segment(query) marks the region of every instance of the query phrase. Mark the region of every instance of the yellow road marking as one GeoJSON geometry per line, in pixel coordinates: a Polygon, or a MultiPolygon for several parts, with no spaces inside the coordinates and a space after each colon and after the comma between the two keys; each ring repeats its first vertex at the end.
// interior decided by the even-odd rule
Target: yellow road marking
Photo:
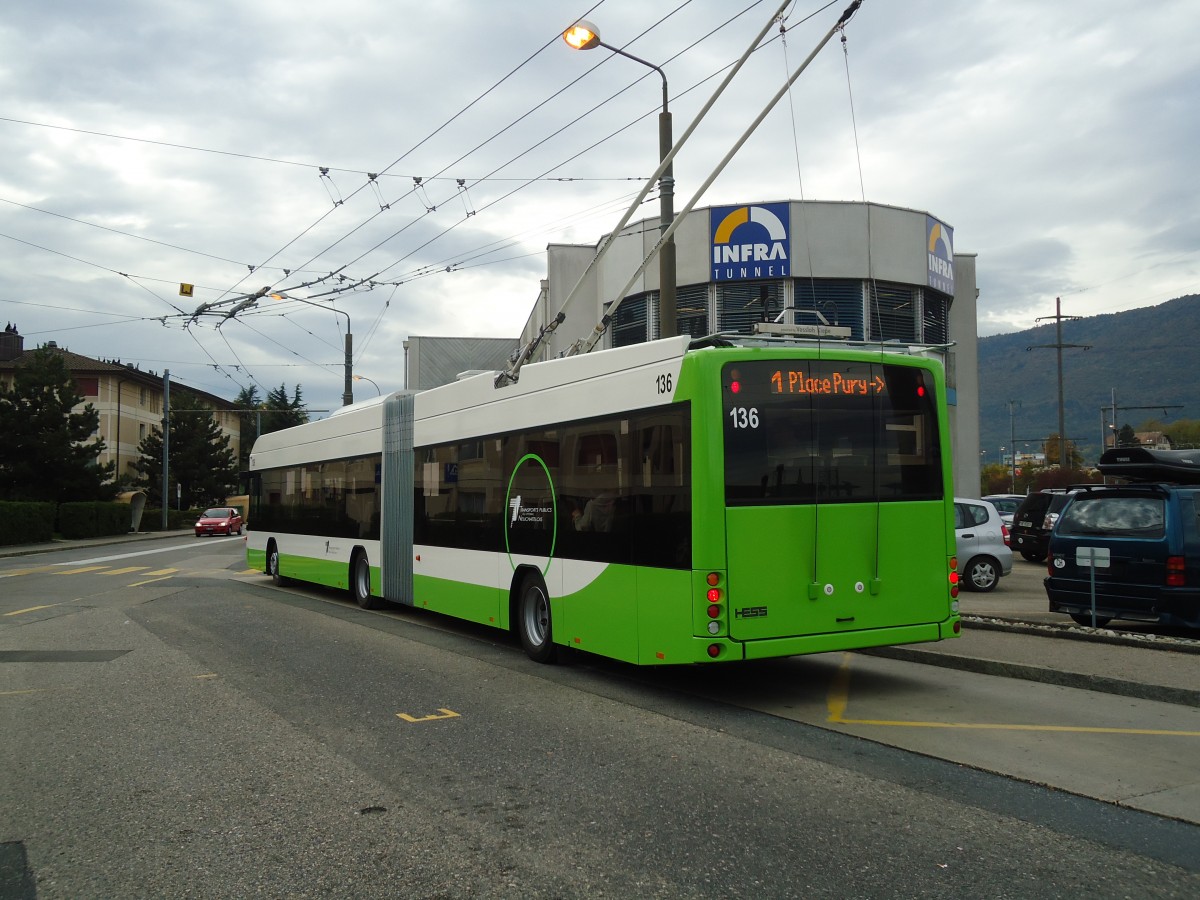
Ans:
{"type": "Polygon", "coordinates": [[[84,567],[66,570],[62,570],[54,573],[60,575],[70,575],[109,568],[106,566],[93,565],[84,567]]]}
{"type": "Polygon", "coordinates": [[[1200,731],[1189,731],[1088,726],[982,723],[957,723],[870,719],[848,719],[844,717],[848,704],[850,672],[850,654],[846,653],[831,683],[827,698],[828,722],[841,725],[864,725],[886,727],[927,728],[1036,732],[1046,732],[1156,736],[1200,737],[1200,731]]]}
{"type": "Polygon", "coordinates": [[[12,616],[35,611],[54,607],[60,604],[46,604],[4,613],[3,616],[12,616]]]}
{"type": "Polygon", "coordinates": [[[0,573],[0,577],[12,577],[48,571],[55,567],[49,566],[40,566],[14,570],[4,573],[0,573]]]}
{"type": "Polygon", "coordinates": [[[174,574],[179,571],[177,568],[166,568],[144,573],[148,576],[162,576],[174,574]]]}
{"type": "Polygon", "coordinates": [[[109,576],[113,576],[127,574],[144,570],[149,567],[143,566],[133,566],[115,569],[114,569],[103,572],[104,575],[109,576]]]}
{"type": "Polygon", "coordinates": [[[460,717],[460,714],[444,708],[438,708],[438,714],[433,714],[423,717],[414,717],[405,713],[396,713],[397,717],[409,723],[417,723],[442,719],[446,719],[460,717]]]}
{"type": "Polygon", "coordinates": [[[140,586],[165,580],[169,580],[170,576],[164,576],[159,578],[153,578],[126,585],[129,587],[133,587],[140,586]]]}
{"type": "Polygon", "coordinates": [[[51,689],[26,689],[22,690],[0,691],[0,696],[9,696],[45,692],[51,689]]]}
{"type": "Polygon", "coordinates": [[[208,673],[194,676],[194,678],[199,679],[211,679],[219,677],[217,673],[208,673]]]}

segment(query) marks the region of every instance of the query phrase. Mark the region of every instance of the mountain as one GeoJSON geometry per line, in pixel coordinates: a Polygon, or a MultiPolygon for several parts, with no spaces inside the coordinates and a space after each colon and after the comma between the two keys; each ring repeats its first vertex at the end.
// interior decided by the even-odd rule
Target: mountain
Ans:
{"type": "MultiPolygon", "coordinates": [[[[1137,431],[1147,419],[1167,423],[1180,419],[1200,419],[1200,295],[1189,295],[1155,306],[1062,322],[1062,344],[1089,345],[1091,349],[1069,348],[1062,349],[1065,430],[1088,462],[1096,462],[1101,446],[1102,406],[1111,425],[1114,390],[1118,428],[1127,423],[1137,431]]],[[[1042,441],[1058,431],[1058,393],[1056,327],[1053,322],[1020,332],[979,338],[981,447],[988,462],[996,462],[999,449],[1015,442],[1021,452],[1040,450],[1042,441]],[[1008,400],[1015,400],[1011,422],[1008,400]]]]}

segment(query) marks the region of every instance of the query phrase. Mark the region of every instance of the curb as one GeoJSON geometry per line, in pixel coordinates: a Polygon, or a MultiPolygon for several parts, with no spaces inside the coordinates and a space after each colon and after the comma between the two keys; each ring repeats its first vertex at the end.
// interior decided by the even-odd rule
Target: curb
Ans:
{"type": "Polygon", "coordinates": [[[1195,690],[1134,682],[1102,676],[1054,670],[1045,667],[952,655],[947,653],[892,647],[855,651],[866,655],[936,666],[970,672],[1106,693],[1191,707],[1200,707],[1200,690],[1195,690]]]}
{"type": "Polygon", "coordinates": [[[963,615],[960,619],[974,629],[1000,631],[1037,636],[1129,647],[1139,649],[1153,649],[1181,653],[1200,654],[1200,640],[1138,633],[1124,632],[1109,628],[1092,628],[1088,626],[1058,624],[1036,623],[1019,620],[963,615]]]}

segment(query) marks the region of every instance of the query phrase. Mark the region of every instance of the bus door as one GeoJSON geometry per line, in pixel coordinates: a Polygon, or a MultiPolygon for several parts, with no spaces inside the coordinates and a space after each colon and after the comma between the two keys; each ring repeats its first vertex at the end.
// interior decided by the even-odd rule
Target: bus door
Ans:
{"type": "Polygon", "coordinates": [[[944,620],[946,613],[947,518],[935,404],[921,368],[839,360],[795,360],[776,362],[758,360],[726,365],[723,377],[726,541],[730,636],[739,641],[842,632],[944,620]]]}

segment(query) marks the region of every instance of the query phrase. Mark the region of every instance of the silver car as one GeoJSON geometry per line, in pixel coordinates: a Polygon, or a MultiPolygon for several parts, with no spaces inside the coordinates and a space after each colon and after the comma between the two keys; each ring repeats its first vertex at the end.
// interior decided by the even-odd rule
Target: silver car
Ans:
{"type": "Polygon", "coordinates": [[[1001,577],[1011,572],[1013,560],[1012,552],[1009,546],[1007,529],[994,505],[987,501],[955,497],[954,503],[958,570],[962,587],[967,590],[989,592],[995,588],[1001,577]]]}

